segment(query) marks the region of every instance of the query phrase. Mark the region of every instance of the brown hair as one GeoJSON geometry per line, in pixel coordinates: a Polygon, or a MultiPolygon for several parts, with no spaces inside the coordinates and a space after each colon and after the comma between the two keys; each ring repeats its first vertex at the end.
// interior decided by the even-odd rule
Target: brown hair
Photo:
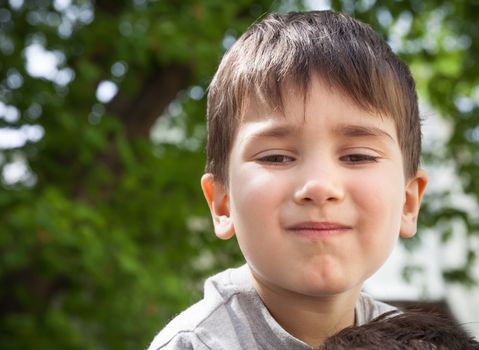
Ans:
{"type": "Polygon", "coordinates": [[[343,92],[362,108],[392,117],[395,122],[405,165],[405,173],[408,178],[417,172],[421,150],[421,137],[420,122],[414,81],[406,64],[399,60],[387,44],[367,25],[344,14],[330,11],[312,11],[308,12],[292,12],[285,14],[272,14],[252,26],[241,36],[224,56],[209,87],[207,112],[208,122],[208,135],[206,172],[212,173],[217,180],[227,185],[229,156],[237,129],[243,115],[248,98],[253,99],[274,110],[283,108],[282,90],[286,84],[292,84],[306,98],[312,75],[316,74],[333,88],[343,92]]]}
{"type": "Polygon", "coordinates": [[[356,349],[381,350],[385,349],[394,350],[479,350],[479,343],[466,333],[460,326],[444,316],[424,311],[413,310],[402,313],[392,311],[380,316],[369,323],[359,326],[348,327],[326,340],[319,350],[352,350],[356,349]]]}

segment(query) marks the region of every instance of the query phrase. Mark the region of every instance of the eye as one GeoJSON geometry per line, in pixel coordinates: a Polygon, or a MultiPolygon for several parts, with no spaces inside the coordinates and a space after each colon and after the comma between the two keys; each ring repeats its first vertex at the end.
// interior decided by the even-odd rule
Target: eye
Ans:
{"type": "Polygon", "coordinates": [[[375,162],[377,161],[379,157],[365,154],[351,154],[341,157],[340,159],[348,163],[355,164],[368,163],[375,162]]]}
{"type": "Polygon", "coordinates": [[[287,155],[279,154],[273,154],[269,155],[263,156],[256,160],[262,163],[279,164],[289,163],[294,161],[295,159],[292,157],[287,155]]]}

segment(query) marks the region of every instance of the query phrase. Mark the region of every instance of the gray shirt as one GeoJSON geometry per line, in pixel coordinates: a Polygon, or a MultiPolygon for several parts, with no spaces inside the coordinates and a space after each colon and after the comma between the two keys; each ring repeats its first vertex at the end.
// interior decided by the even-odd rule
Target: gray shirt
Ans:
{"type": "MultiPolygon", "coordinates": [[[[254,289],[251,273],[248,267],[245,265],[239,268],[226,270],[208,279],[205,283],[204,298],[177,316],[162,330],[156,335],[148,350],[169,349],[223,349],[227,350],[262,349],[269,349],[312,350],[310,346],[291,335],[280,326],[271,315],[254,289]]],[[[395,308],[377,301],[361,292],[356,305],[356,323],[360,325],[368,322],[383,313],[395,308]]]]}

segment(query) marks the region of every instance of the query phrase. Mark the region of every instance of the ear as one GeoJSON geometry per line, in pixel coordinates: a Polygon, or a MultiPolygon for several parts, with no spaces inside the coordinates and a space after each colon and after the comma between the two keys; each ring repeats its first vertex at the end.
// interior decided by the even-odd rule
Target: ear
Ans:
{"type": "Polygon", "coordinates": [[[230,239],[235,234],[232,220],[230,215],[229,204],[229,197],[224,185],[214,179],[213,174],[207,173],[202,176],[201,181],[201,186],[212,216],[214,226],[214,230],[217,237],[224,240],[230,239]]]}
{"type": "Polygon", "coordinates": [[[417,228],[417,221],[422,199],[428,180],[427,174],[422,170],[418,170],[417,174],[413,177],[409,179],[405,189],[405,199],[403,209],[400,232],[401,237],[410,238],[416,234],[417,228]]]}

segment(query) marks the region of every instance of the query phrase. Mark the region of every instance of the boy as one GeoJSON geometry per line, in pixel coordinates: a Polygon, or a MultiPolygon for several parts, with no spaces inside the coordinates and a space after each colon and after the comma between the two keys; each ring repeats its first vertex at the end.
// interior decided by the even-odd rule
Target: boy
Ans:
{"type": "Polygon", "coordinates": [[[352,350],[356,349],[381,350],[385,349],[394,350],[479,350],[479,343],[466,333],[459,325],[444,317],[433,313],[414,311],[407,311],[403,313],[393,311],[382,315],[365,325],[345,328],[337,334],[327,339],[320,350],[352,350]]]}
{"type": "Polygon", "coordinates": [[[250,28],[232,47],[224,57],[210,86],[208,97],[208,137],[206,174],[201,178],[201,185],[212,215],[215,233],[221,239],[236,237],[247,264],[241,268],[224,271],[205,282],[205,298],[178,316],[157,335],[149,349],[309,349],[320,346],[326,338],[349,326],[364,324],[392,308],[360,292],[362,283],[382,265],[390,253],[399,236],[410,237],[415,234],[418,211],[428,177],[418,168],[421,144],[420,124],[414,82],[407,67],[369,27],[343,14],[323,11],[271,15],[250,28]]]}

